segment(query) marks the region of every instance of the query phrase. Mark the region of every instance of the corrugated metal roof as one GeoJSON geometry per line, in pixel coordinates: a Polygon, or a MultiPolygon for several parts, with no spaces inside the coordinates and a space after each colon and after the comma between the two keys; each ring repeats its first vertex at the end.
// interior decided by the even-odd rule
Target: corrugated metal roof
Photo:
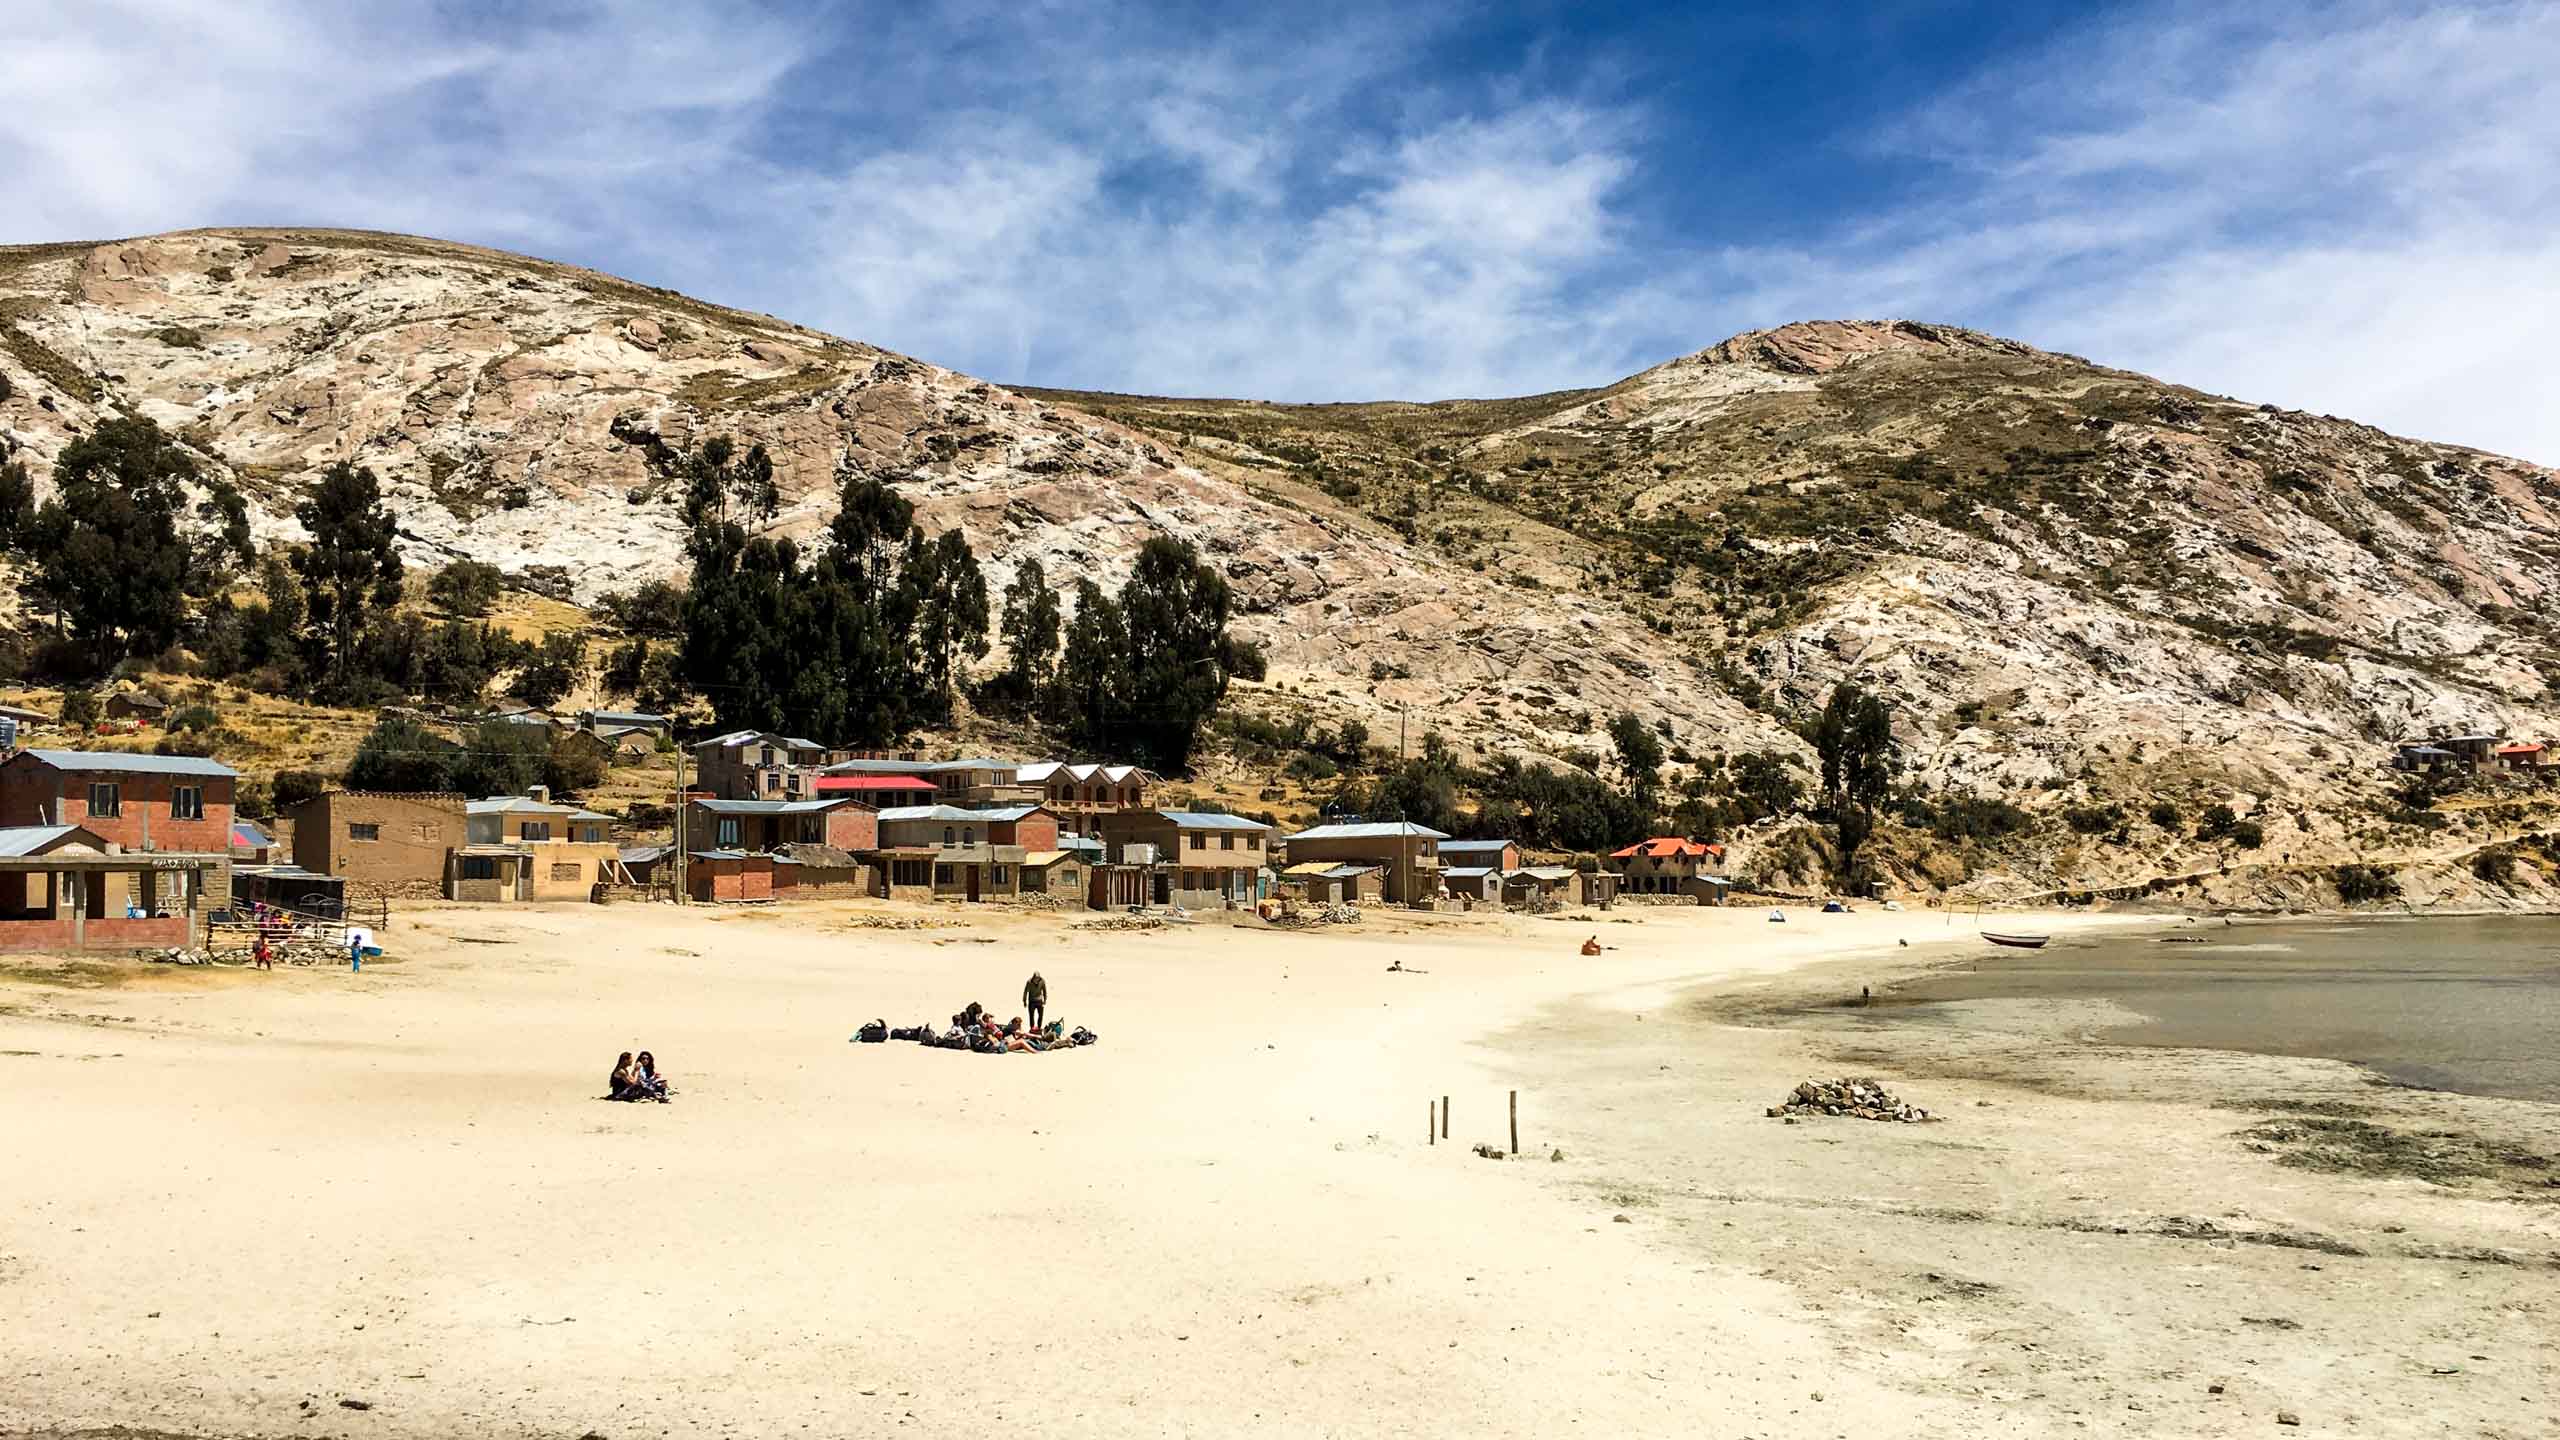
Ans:
{"type": "Polygon", "coordinates": [[[21,752],[57,769],[73,772],[102,773],[151,773],[236,778],[238,771],[207,758],[55,749],[31,748],[21,752]]]}
{"type": "Polygon", "coordinates": [[[1446,880],[1478,880],[1491,876],[1500,875],[1500,871],[1491,867],[1454,867],[1445,869],[1442,873],[1446,880]]]}
{"type": "Polygon", "coordinates": [[[626,847],[620,850],[618,858],[625,864],[653,864],[673,853],[673,845],[661,845],[626,847]]]}
{"type": "Polygon", "coordinates": [[[689,851],[689,858],[711,860],[743,860],[755,858],[745,851],[733,849],[689,851]]]}
{"type": "Polygon", "coordinates": [[[997,823],[1016,821],[1039,810],[1037,805],[984,810],[975,810],[943,805],[892,807],[877,812],[881,822],[929,820],[960,822],[997,823]]]}
{"type": "Polygon", "coordinates": [[[842,761],[826,767],[824,773],[833,774],[923,775],[953,770],[1016,770],[1015,762],[979,757],[947,760],[919,760],[911,761],[864,759],[842,761]]]}
{"type": "Polygon", "coordinates": [[[1220,813],[1159,810],[1155,813],[1173,822],[1180,828],[1193,829],[1265,830],[1273,827],[1246,817],[1220,813]]]}
{"type": "Polygon", "coordinates": [[[1358,839],[1408,837],[1442,840],[1448,838],[1444,833],[1412,822],[1364,822],[1321,826],[1286,837],[1290,843],[1302,840],[1358,839]]]}
{"type": "Polygon", "coordinates": [[[28,856],[37,854],[65,838],[82,834],[82,827],[70,825],[39,826],[0,828],[0,856],[28,856]]]}
{"type": "Polygon", "coordinates": [[[660,725],[667,723],[668,717],[648,712],[627,712],[604,710],[591,711],[592,720],[598,723],[608,722],[625,723],[637,726],[660,725]]]}
{"type": "Polygon", "coordinates": [[[1448,839],[1441,844],[1440,849],[1443,854],[1478,854],[1498,852],[1511,846],[1513,842],[1502,839],[1448,839]]]}
{"type": "Polygon", "coordinates": [[[1568,879],[1576,872],[1569,867],[1551,866],[1530,866],[1510,873],[1511,876],[1529,877],[1544,881],[1552,881],[1568,879]]]}

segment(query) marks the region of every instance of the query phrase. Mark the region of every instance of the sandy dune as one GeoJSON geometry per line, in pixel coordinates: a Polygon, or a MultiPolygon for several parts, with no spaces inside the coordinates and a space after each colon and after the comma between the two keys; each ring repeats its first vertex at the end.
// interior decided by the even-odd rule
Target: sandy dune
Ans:
{"type": "MultiPolygon", "coordinates": [[[[1737,1208],[1717,1237],[1665,1225],[1672,1191],[1776,1185],[1814,1137],[1755,1117],[1810,1061],[1802,1040],[1683,1021],[1683,986],[1785,975],[1813,961],[1964,933],[1940,917],[1623,909],[1623,922],[1444,918],[1297,934],[1211,924],[1144,934],[1079,931],[1062,915],[991,916],[922,932],[848,928],[853,909],[449,908],[400,919],[365,973],[19,969],[0,989],[0,1081],[12,1159],[0,1260],[0,1432],[123,1425],[203,1435],[836,1434],[1032,1425],[1042,1434],[1978,1434],[2000,1396],[1966,1392],[1963,1360],[2016,1342],[1874,1324],[1880,1299],[1845,1317],[1790,1251],[1798,1235],[1737,1208]],[[862,1020],[937,1021],[973,998],[1009,1015],[1031,968],[1050,977],[1053,1015],[1101,1033],[1092,1049],[1001,1059],[847,1040],[862,1020]],[[664,1108],[597,1101],[617,1049],[653,1048],[682,1094],[664,1108]],[[1504,1137],[1504,1091],[1521,1088],[1523,1161],[1495,1165],[1467,1148],[1504,1137]],[[1427,1099],[1454,1100],[1451,1143],[1425,1145],[1427,1099]],[[1593,961],[1575,950],[1595,930],[1613,950],[1593,961]],[[1723,1148],[1680,1130],[1695,1110],[1723,1148]]],[[[1888,1177],[1836,1150],[1811,1181],[1846,1194],[1962,1183],[1886,1147],[1922,1127],[1857,1126],[1888,1177]]],[[[2157,1280],[2188,1257],[2115,1252],[2157,1280]]]]}

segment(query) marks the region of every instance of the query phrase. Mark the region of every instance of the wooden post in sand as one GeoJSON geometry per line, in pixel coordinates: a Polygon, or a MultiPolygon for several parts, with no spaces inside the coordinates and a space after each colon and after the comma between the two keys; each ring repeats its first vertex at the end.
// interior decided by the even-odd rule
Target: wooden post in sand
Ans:
{"type": "Polygon", "coordinates": [[[1519,1152],[1517,1112],[1517,1091],[1514,1089],[1509,1092],[1509,1106],[1510,1154],[1516,1156],[1519,1152]]]}
{"type": "Polygon", "coordinates": [[[1449,1098],[1445,1094],[1440,1100],[1440,1138],[1447,1138],[1449,1134],[1449,1098]]]}
{"type": "Polygon", "coordinates": [[[1427,1101],[1426,1131],[1427,1143],[1436,1146],[1438,1135],[1438,1112],[1436,1102],[1427,1101]]]}

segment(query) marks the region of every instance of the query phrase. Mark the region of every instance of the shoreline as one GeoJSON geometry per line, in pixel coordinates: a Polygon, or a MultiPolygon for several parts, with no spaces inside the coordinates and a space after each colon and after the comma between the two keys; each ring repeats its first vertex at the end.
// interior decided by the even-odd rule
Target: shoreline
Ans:
{"type": "MultiPolygon", "coordinates": [[[[331,1433],[447,1437],[708,1431],[793,1417],[825,1433],[1028,1421],[1058,1435],[1380,1433],[1418,1413],[1449,1433],[1547,1437],[1570,1425],[1633,1435],[1689,1434],[1702,1410],[1756,1434],[1958,1435],[2009,1422],[2161,1433],[2199,1366],[2237,1351],[2181,1277],[2238,1314],[2280,1314],[2327,1342],[2421,1321],[2468,1336],[2548,1284],[2552,1208],[2287,1170],[2222,1133],[2257,1120],[2158,1097],[2076,1098],[2066,1076],[1942,1079],[1924,1054],[1852,1061],[1856,1038],[1720,1024],[1694,1012],[1702,989],[1782,990],[1947,954],[1959,941],[1912,938],[1926,912],[1790,915],[1661,908],[1571,918],[1396,919],[1276,935],[1215,924],[1092,933],[1051,915],[976,915],[921,931],[877,926],[889,906],[703,913],[432,907],[399,918],[362,974],[130,968],[74,989],[0,972],[0,1078],[29,1103],[19,1206],[0,1226],[0,1278],[36,1321],[0,1332],[0,1434],[124,1426],[200,1435],[277,1435],[334,1415],[331,1433]],[[897,1025],[1009,994],[1031,967],[1050,977],[1054,1013],[1103,1037],[1068,1055],[991,1058],[847,1040],[875,1015],[897,1025]],[[1902,1088],[1947,1124],[1778,1123],[1760,1112],[1806,1074],[1910,1060],[1902,1088]],[[614,1048],[654,1047],[680,1091],[671,1107],[594,1104],[614,1048]],[[2091,1319],[2121,1312],[2156,1321],[2127,1372],[2091,1319]],[[2351,1296],[2308,1292],[2305,1261],[2376,1268],[2351,1296]],[[1470,1144],[1505,1145],[1508,1090],[1520,1095],[1521,1156],[1489,1165],[1470,1144]],[[1446,1094],[1456,1113],[1445,1143],[1411,1123],[1446,1094]],[[2210,1203],[2162,1190],[2163,1173],[2228,1190],[2210,1203]],[[2071,1297],[2092,1265],[2113,1276],[2085,1312],[2071,1297]],[[2446,1292],[2442,1266],[2478,1272],[2446,1292]]],[[[2250,1326],[2214,1425],[2338,1388],[2279,1331],[2250,1326]]],[[[2543,1360],[2409,1397],[2439,1405],[2456,1392],[2560,1382],[2543,1360]]],[[[2063,913],[2057,934],[2176,919],[2063,913]]]]}

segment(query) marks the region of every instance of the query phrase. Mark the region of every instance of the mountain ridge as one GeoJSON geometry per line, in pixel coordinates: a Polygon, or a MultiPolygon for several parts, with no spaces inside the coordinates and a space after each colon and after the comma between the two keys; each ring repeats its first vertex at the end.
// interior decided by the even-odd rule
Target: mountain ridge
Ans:
{"type": "Polygon", "coordinates": [[[1191,540],[1237,587],[1243,630],[1271,650],[1273,675],[1247,702],[1389,732],[1401,716],[1475,751],[1590,763],[1610,713],[1626,709],[1663,732],[1688,776],[1735,752],[1808,753],[1791,725],[1844,678],[1891,695],[1912,777],[1932,793],[2009,796],[2035,817],[2034,844],[1967,848],[1972,879],[2014,887],[2170,874],[2201,853],[2193,838],[2136,822],[2102,840],[2058,830],[2062,808],[2225,805],[2283,826],[2283,852],[2348,860],[2409,831],[2377,770],[2396,734],[2460,725],[2549,734],[2560,654],[2533,611],[2560,579],[2560,478],[2546,467],[2193,390],[1967,329],[1915,321],[1808,321],[1742,333],[1605,386],[1510,398],[1307,405],[1006,387],[789,322],[506,252],[361,231],[224,229],[0,251],[0,446],[43,476],[68,435],[110,412],[151,414],[251,493],[262,538],[291,538],[290,501],[302,478],[341,458],[382,474],[415,564],[469,555],[575,600],[681,570],[676,501],[648,454],[722,433],[769,448],[784,479],[783,532],[813,531],[846,467],[893,479],[930,526],[966,529],[998,585],[1030,557],[1058,581],[1114,581],[1149,533],[1191,540]]]}

